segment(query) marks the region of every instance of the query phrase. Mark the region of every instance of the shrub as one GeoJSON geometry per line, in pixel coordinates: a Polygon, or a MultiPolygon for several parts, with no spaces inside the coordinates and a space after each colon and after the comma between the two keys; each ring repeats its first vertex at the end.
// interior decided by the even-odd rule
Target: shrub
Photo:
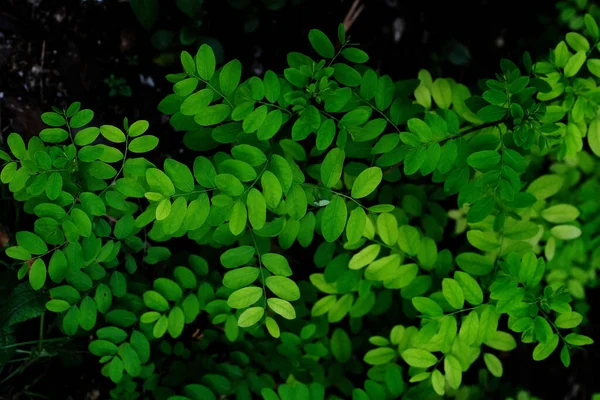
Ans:
{"type": "Polygon", "coordinates": [[[593,341],[577,331],[585,316],[585,285],[594,282],[599,259],[598,160],[600,153],[599,86],[600,60],[594,58],[600,33],[594,18],[586,15],[583,34],[572,32],[550,52],[549,60],[534,63],[526,52],[520,66],[502,59],[498,75],[482,82],[483,95],[473,97],[467,87],[448,78],[434,78],[423,69],[417,79],[395,81],[367,66],[369,55],[352,44],[340,25],[336,46],[318,29],[308,36],[317,58],[294,52],[286,56],[290,68],[241,81],[242,65],[235,59],[217,69],[212,49],[203,44],[195,56],[182,52],[183,72],[166,76],[175,90],[157,106],[183,138],[186,149],[201,153],[187,164],[168,157],[158,166],[142,156],[160,144],[145,120],[122,125],[91,126],[94,113],[77,103],[41,115],[48,127],[26,144],[16,132],[9,136],[0,179],[36,219],[32,229],[16,233],[16,245],[6,248],[6,255],[23,263],[17,272],[23,289],[40,291],[65,336],[89,341],[89,351],[99,358],[102,373],[116,384],[112,398],[195,399],[358,399],[425,398],[435,395],[486,397],[472,376],[463,385],[463,374],[485,368],[494,378],[504,375],[500,353],[524,346],[538,362],[555,353],[568,368],[571,354],[593,341]],[[171,254],[169,240],[184,242],[190,253],[171,254]]]}

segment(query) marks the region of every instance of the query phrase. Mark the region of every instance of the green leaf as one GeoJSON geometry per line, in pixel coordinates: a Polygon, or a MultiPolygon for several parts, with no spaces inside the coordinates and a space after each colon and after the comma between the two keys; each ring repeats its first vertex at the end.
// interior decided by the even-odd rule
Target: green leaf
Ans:
{"type": "Polygon", "coordinates": [[[295,282],[290,279],[286,277],[280,276],[269,276],[265,281],[267,287],[277,296],[285,300],[292,301],[298,300],[300,297],[300,290],[295,282]]]}
{"type": "Polygon", "coordinates": [[[232,196],[236,197],[242,195],[244,191],[244,187],[238,178],[231,174],[224,173],[226,174],[220,174],[215,177],[215,183],[218,188],[226,194],[232,196]]]}
{"type": "MultiPolygon", "coordinates": [[[[589,146],[592,151],[596,156],[600,157],[600,119],[596,118],[590,122],[588,129],[588,142],[589,146]]],[[[600,60],[598,60],[598,74],[600,77],[600,60]]]]}
{"type": "Polygon", "coordinates": [[[381,250],[381,245],[377,244],[370,244],[364,248],[359,252],[353,255],[349,263],[349,268],[354,270],[363,268],[368,265],[376,259],[379,254],[381,250]]]}
{"type": "Polygon", "coordinates": [[[321,229],[323,237],[326,241],[331,243],[336,241],[342,234],[346,225],[347,217],[347,209],[345,200],[339,196],[334,196],[329,204],[325,208],[321,224],[321,229]]]}
{"type": "Polygon", "coordinates": [[[585,14],[584,19],[584,23],[587,30],[590,35],[597,41],[600,37],[600,30],[593,16],[588,13],[589,14],[585,14]]]}
{"type": "Polygon", "coordinates": [[[334,330],[334,331],[330,341],[331,351],[333,355],[338,362],[345,363],[351,359],[352,351],[352,345],[349,335],[342,329],[338,328],[334,330]]]}
{"type": "Polygon", "coordinates": [[[408,349],[400,353],[405,362],[409,365],[416,368],[429,368],[437,363],[437,358],[433,354],[428,351],[420,349],[408,349]]]}
{"type": "Polygon", "coordinates": [[[154,281],[154,289],[168,300],[176,302],[182,297],[183,293],[182,289],[177,283],[172,280],[165,278],[159,278],[154,281]]]}
{"type": "Polygon", "coordinates": [[[169,323],[168,317],[166,315],[162,315],[155,324],[153,328],[153,336],[156,338],[161,338],[166,333],[168,329],[169,323]]]}
{"type": "Polygon", "coordinates": [[[411,301],[414,307],[420,312],[425,315],[429,317],[438,317],[443,315],[443,309],[433,300],[429,298],[425,297],[413,297],[411,301]]]}
{"type": "Polygon", "coordinates": [[[571,329],[577,327],[583,320],[583,316],[577,312],[569,312],[560,314],[556,319],[555,324],[558,328],[565,329],[571,329]]]}
{"type": "Polygon", "coordinates": [[[127,332],[122,329],[111,326],[101,328],[96,331],[96,336],[101,340],[106,340],[116,344],[123,342],[129,335],[127,332]]]}
{"type": "Polygon", "coordinates": [[[240,235],[244,230],[246,226],[247,220],[247,211],[246,207],[240,199],[233,204],[229,218],[229,224],[230,232],[235,236],[240,235]]]}
{"type": "Polygon", "coordinates": [[[64,317],[62,323],[63,330],[67,335],[72,336],[77,332],[77,328],[79,328],[79,308],[76,306],[72,306],[64,317]]]}
{"type": "Polygon", "coordinates": [[[433,82],[431,89],[431,93],[435,102],[439,108],[444,109],[448,109],[452,102],[452,93],[451,86],[447,79],[439,78],[433,82]]]}
{"type": "Polygon", "coordinates": [[[184,328],[185,322],[185,316],[183,312],[180,307],[176,306],[169,312],[168,321],[168,327],[167,329],[171,337],[176,338],[180,336],[184,328]]]}
{"type": "Polygon", "coordinates": [[[118,353],[122,360],[124,368],[127,373],[133,377],[137,377],[141,372],[141,362],[139,357],[136,351],[132,345],[128,343],[124,343],[119,346],[118,353]]]}
{"type": "Polygon", "coordinates": [[[263,316],[265,311],[263,307],[251,307],[246,310],[239,316],[238,321],[238,326],[245,328],[250,327],[256,324],[263,316]]]}
{"type": "Polygon", "coordinates": [[[464,304],[465,297],[462,289],[460,285],[456,280],[449,278],[444,278],[442,282],[442,292],[444,296],[450,305],[455,309],[459,310],[463,308],[464,304]]]}
{"type": "Polygon", "coordinates": [[[490,338],[484,341],[486,345],[496,350],[503,351],[510,351],[516,348],[517,344],[513,336],[509,333],[500,331],[496,331],[490,338]]]}
{"type": "Polygon", "coordinates": [[[360,73],[351,67],[345,64],[337,63],[333,65],[334,71],[334,76],[336,80],[344,85],[351,87],[355,87],[361,84],[362,80],[360,73]]]}
{"type": "Polygon", "coordinates": [[[40,132],[39,136],[44,142],[49,143],[59,143],[65,141],[69,137],[69,133],[65,130],[61,128],[47,128],[40,132]]]}
{"type": "Polygon", "coordinates": [[[586,51],[578,51],[569,58],[564,68],[564,76],[568,78],[575,76],[578,73],[586,59],[586,51]]]}
{"type": "Polygon", "coordinates": [[[184,220],[185,227],[189,230],[195,230],[201,227],[205,222],[208,217],[210,210],[210,206],[208,196],[206,193],[201,193],[197,199],[192,201],[188,206],[184,220]]]}
{"type": "Polygon", "coordinates": [[[493,211],[494,203],[494,196],[486,196],[475,201],[471,206],[469,210],[467,218],[467,222],[472,224],[483,221],[493,211]]]}
{"type": "Polygon", "coordinates": [[[15,259],[24,261],[28,260],[32,257],[31,253],[24,249],[18,246],[14,246],[10,247],[8,247],[5,251],[6,255],[10,257],[15,259]]]}
{"type": "Polygon", "coordinates": [[[214,92],[212,89],[202,89],[186,98],[181,104],[180,111],[184,115],[192,116],[204,111],[205,108],[208,107],[212,100],[213,100],[214,92]]]}
{"type": "Polygon", "coordinates": [[[499,358],[493,354],[489,353],[484,353],[484,356],[483,356],[486,366],[492,375],[499,378],[503,376],[503,367],[501,362],[499,358]]]}
{"type": "Polygon", "coordinates": [[[19,246],[32,254],[37,255],[45,254],[49,250],[45,242],[37,235],[31,232],[25,231],[21,231],[16,233],[16,239],[19,246]]]}
{"type": "Polygon", "coordinates": [[[149,290],[151,291],[146,291],[143,295],[143,300],[145,305],[149,308],[156,311],[160,312],[164,312],[170,309],[169,304],[165,298],[159,293],[155,291],[149,290]]]}
{"type": "Polygon", "coordinates": [[[280,201],[281,200],[283,191],[280,183],[276,176],[270,171],[265,171],[261,177],[261,185],[263,189],[263,195],[267,204],[271,208],[276,208],[280,201]]]}
{"type": "Polygon", "coordinates": [[[431,141],[433,133],[430,127],[422,120],[418,118],[410,118],[407,123],[409,129],[413,133],[418,137],[421,142],[426,143],[431,141]]]}
{"type": "Polygon", "coordinates": [[[281,111],[277,110],[271,110],[267,115],[267,116],[262,124],[258,129],[257,135],[258,139],[263,140],[267,140],[272,138],[278,132],[282,125],[283,121],[283,115],[281,111]]]}
{"type": "Polygon", "coordinates": [[[158,221],[162,221],[169,217],[170,212],[171,214],[172,204],[171,202],[168,198],[166,199],[161,200],[156,208],[155,216],[158,221]]]}
{"type": "Polygon", "coordinates": [[[571,360],[570,355],[569,348],[567,345],[563,345],[563,346],[560,353],[560,359],[564,366],[567,368],[570,366],[571,360]]]}
{"type": "Polygon", "coordinates": [[[364,63],[368,61],[369,57],[367,53],[357,48],[344,48],[341,53],[343,57],[347,59],[349,61],[355,63],[364,63]]]}
{"type": "Polygon", "coordinates": [[[83,330],[90,331],[96,325],[97,313],[97,306],[95,301],[89,296],[85,296],[81,302],[79,308],[79,324],[83,330]]]}
{"type": "Polygon", "coordinates": [[[229,105],[225,104],[218,104],[204,108],[198,113],[194,116],[194,120],[198,125],[203,126],[209,126],[216,125],[224,121],[230,114],[231,109],[229,105]]]}
{"type": "Polygon", "coordinates": [[[277,101],[280,96],[281,91],[281,87],[279,79],[275,73],[270,70],[266,70],[264,77],[264,84],[265,96],[269,102],[274,103],[277,101]]]}
{"type": "Polygon", "coordinates": [[[559,337],[557,334],[553,334],[547,341],[543,343],[539,343],[534,349],[533,354],[533,360],[537,361],[541,361],[549,357],[552,353],[557,348],[559,341],[559,337]]]}
{"type": "Polygon", "coordinates": [[[483,301],[483,292],[481,288],[475,279],[465,272],[459,271],[454,272],[454,278],[459,284],[462,289],[464,296],[466,301],[475,306],[481,304],[483,301]]]}
{"type": "Polygon", "coordinates": [[[544,219],[550,222],[555,223],[562,223],[571,222],[577,219],[580,215],[579,210],[575,207],[569,204],[558,204],[547,208],[543,210],[541,214],[544,219]]]}
{"type": "Polygon", "coordinates": [[[0,181],[5,184],[7,184],[11,182],[17,174],[17,171],[21,171],[26,172],[25,170],[19,168],[18,164],[15,162],[10,162],[4,166],[1,173],[0,174],[0,181]]]}
{"type": "Polygon", "coordinates": [[[159,142],[159,140],[156,136],[148,135],[133,139],[128,146],[128,150],[134,153],[143,153],[148,152],[156,148],[159,142]]]}
{"type": "Polygon", "coordinates": [[[117,353],[118,347],[113,343],[107,340],[93,340],[88,346],[88,350],[93,354],[100,357],[107,356],[111,356],[117,353]]]}
{"type": "Polygon", "coordinates": [[[287,211],[291,218],[295,220],[299,220],[306,215],[307,207],[307,198],[305,190],[299,185],[293,185],[291,189],[287,195],[286,202],[288,207],[287,211]]]}
{"type": "Polygon", "coordinates": [[[397,241],[400,249],[409,255],[413,256],[418,254],[421,247],[421,242],[420,235],[418,229],[412,226],[408,225],[402,225],[398,230],[397,241]]]}
{"type": "Polygon", "coordinates": [[[263,295],[263,291],[260,287],[251,286],[236,290],[230,295],[227,301],[228,305],[233,308],[244,308],[249,306],[257,302],[263,295]]]}
{"type": "Polygon", "coordinates": [[[375,103],[378,109],[383,111],[389,107],[392,102],[394,97],[395,87],[393,82],[389,76],[385,75],[378,79],[375,94],[375,103]]]}
{"type": "Polygon", "coordinates": [[[248,193],[246,203],[248,211],[248,219],[253,228],[254,229],[259,230],[263,228],[265,224],[266,220],[266,204],[265,199],[261,193],[256,188],[252,188],[248,193]]]}
{"type": "Polygon", "coordinates": [[[489,105],[480,109],[477,113],[477,117],[481,119],[484,122],[496,122],[502,120],[506,116],[507,112],[507,108],[502,107],[497,105],[489,105]]]}
{"type": "MultiPolygon", "coordinates": [[[[252,259],[255,254],[255,249],[251,246],[241,246],[226,250],[220,257],[221,264],[226,268],[236,268],[243,265],[247,263],[252,259]]],[[[263,255],[263,263],[265,263],[264,258],[267,254],[263,255]]],[[[280,257],[287,262],[282,256],[278,256],[280,257]]]]}
{"type": "Polygon", "coordinates": [[[321,31],[317,29],[312,29],[309,33],[309,40],[312,46],[318,54],[322,57],[329,59],[333,58],[335,55],[335,50],[333,45],[326,35],[321,31]]]}
{"type": "Polygon", "coordinates": [[[576,346],[589,345],[594,343],[594,340],[584,335],[582,335],[574,333],[571,333],[565,336],[565,338],[566,342],[572,345],[576,346]]]}
{"type": "Polygon", "coordinates": [[[570,32],[566,34],[566,41],[572,49],[577,52],[581,51],[585,52],[589,50],[590,46],[588,40],[582,35],[578,33],[574,32],[570,32]]]}
{"type": "Polygon", "coordinates": [[[549,175],[543,175],[537,178],[531,182],[527,189],[527,192],[533,194],[538,200],[542,200],[550,197],[558,193],[562,187],[564,181],[564,177],[559,175],[551,174],[549,175]]]}
{"type": "Polygon", "coordinates": [[[57,172],[53,172],[48,178],[45,189],[46,195],[50,200],[56,200],[60,195],[62,191],[63,185],[63,180],[61,175],[57,172]]]}
{"type": "Polygon", "coordinates": [[[122,143],[126,141],[126,137],[124,133],[118,128],[114,126],[110,125],[102,125],[100,128],[100,132],[104,138],[112,142],[117,143],[122,143]]]}
{"type": "Polygon", "coordinates": [[[46,112],[41,114],[41,118],[44,123],[50,126],[57,127],[62,126],[66,124],[66,121],[64,117],[54,112],[46,112]]]}
{"type": "Polygon", "coordinates": [[[241,76],[241,63],[237,60],[233,60],[223,66],[219,75],[219,79],[220,87],[224,95],[228,96],[232,94],[239,84],[241,76]]]}
{"type": "Polygon", "coordinates": [[[194,75],[196,71],[196,67],[194,59],[189,52],[185,51],[181,51],[183,52],[180,55],[180,60],[185,72],[190,75],[194,75]]]}
{"type": "Polygon", "coordinates": [[[389,213],[381,213],[377,218],[376,225],[377,223],[377,232],[381,238],[382,241],[389,246],[393,246],[398,240],[399,235],[398,224],[395,216],[389,213]]]}
{"type": "Polygon", "coordinates": [[[29,281],[31,286],[34,290],[38,290],[43,287],[46,279],[46,264],[41,258],[37,258],[33,263],[30,268],[29,273],[29,281]]]}
{"type": "Polygon", "coordinates": [[[293,85],[299,88],[303,88],[307,85],[309,76],[303,73],[299,70],[292,68],[288,68],[284,70],[284,76],[287,81],[293,85]]]}
{"type": "Polygon", "coordinates": [[[296,318],[296,313],[292,305],[288,301],[276,298],[269,298],[267,301],[269,308],[276,313],[280,315],[286,319],[291,320],[296,318]]]}
{"type": "Polygon", "coordinates": [[[381,348],[372,349],[366,353],[363,360],[368,364],[373,365],[380,365],[387,364],[395,358],[397,353],[394,349],[387,347],[379,347],[381,348]]]}
{"type": "Polygon", "coordinates": [[[263,152],[259,148],[246,144],[242,144],[232,148],[231,153],[234,158],[245,162],[254,167],[262,165],[267,161],[267,158],[263,152]]]}
{"type": "Polygon", "coordinates": [[[175,160],[169,158],[164,161],[164,170],[166,174],[171,180],[174,186],[178,189],[184,192],[190,192],[194,190],[194,179],[191,171],[186,165],[179,162],[175,160]]]}
{"type": "Polygon", "coordinates": [[[582,231],[579,227],[571,225],[556,225],[551,230],[552,235],[559,239],[564,240],[572,240],[577,238],[581,236],[582,231]]]}
{"type": "Polygon", "coordinates": [[[254,282],[258,277],[260,273],[260,269],[253,267],[243,267],[228,272],[224,274],[223,281],[223,285],[228,288],[234,290],[242,288],[254,282]]]}
{"type": "Polygon", "coordinates": [[[97,286],[94,298],[97,306],[97,310],[103,314],[107,312],[110,308],[112,304],[112,294],[109,287],[102,283],[97,286]]]}
{"type": "Polygon", "coordinates": [[[459,254],[456,258],[456,262],[460,268],[469,274],[479,276],[488,274],[492,270],[494,266],[494,262],[490,258],[480,255],[476,253],[471,253],[468,252],[459,254]]]}
{"type": "Polygon", "coordinates": [[[118,357],[115,356],[108,365],[108,372],[110,379],[114,382],[112,383],[117,383],[121,381],[122,380],[124,368],[122,360],[118,357]]]}
{"type": "Polygon", "coordinates": [[[69,309],[70,305],[67,301],[54,299],[49,301],[46,304],[46,308],[50,311],[57,313],[63,312],[69,309]]]}
{"type": "Polygon", "coordinates": [[[467,163],[472,167],[476,169],[486,169],[491,167],[495,165],[499,162],[501,158],[500,154],[496,151],[492,150],[484,150],[471,154],[467,159],[467,163]]]}
{"type": "Polygon", "coordinates": [[[147,179],[148,184],[153,191],[161,193],[166,196],[171,196],[175,194],[175,188],[170,178],[162,171],[156,168],[148,168],[145,173],[146,181],[147,179]]]}
{"type": "Polygon", "coordinates": [[[79,198],[84,209],[88,213],[94,216],[100,216],[106,214],[106,208],[104,202],[100,197],[93,193],[89,192],[85,192],[80,194],[79,198]]]}
{"type": "MultiPolygon", "coordinates": [[[[268,110],[266,105],[262,105],[250,113],[244,120],[242,125],[244,133],[252,133],[258,130],[263,125],[267,118],[268,110]]],[[[263,136],[268,136],[267,134],[263,136]]]]}
{"type": "Polygon", "coordinates": [[[286,258],[281,255],[273,253],[266,253],[261,256],[261,261],[264,266],[272,273],[276,275],[283,276],[287,277],[292,275],[292,271],[286,258]]]}
{"type": "Polygon", "coordinates": [[[362,207],[357,207],[351,212],[347,222],[346,231],[346,236],[349,243],[353,243],[357,242],[361,238],[365,228],[367,221],[367,217],[365,212],[362,207]]]}
{"type": "Polygon", "coordinates": [[[207,44],[203,44],[199,49],[197,53],[195,58],[197,70],[200,77],[208,82],[214,74],[216,66],[216,61],[214,53],[211,47],[207,44]]]}
{"type": "Polygon", "coordinates": [[[453,355],[447,354],[444,360],[444,369],[447,381],[450,387],[457,390],[460,386],[462,381],[462,368],[461,364],[457,358],[453,355]]]}
{"type": "Polygon", "coordinates": [[[421,167],[424,163],[427,155],[427,150],[424,146],[420,146],[420,147],[410,150],[406,156],[404,162],[404,171],[406,175],[411,175],[417,172],[421,167]]]}
{"type": "Polygon", "coordinates": [[[345,158],[345,154],[343,150],[339,148],[333,148],[327,155],[323,161],[320,168],[321,174],[321,179],[324,185],[329,188],[335,186],[341,177],[345,158]]]}
{"type": "Polygon", "coordinates": [[[372,193],[377,187],[381,182],[383,175],[381,168],[377,167],[370,167],[361,172],[356,179],[353,184],[351,193],[352,197],[356,199],[365,197],[372,193]]]}
{"type": "Polygon", "coordinates": [[[15,133],[10,133],[7,138],[7,143],[10,150],[16,158],[22,160],[28,155],[25,143],[19,134],[15,133]]]}
{"type": "Polygon", "coordinates": [[[71,212],[71,216],[74,222],[77,227],[80,234],[85,237],[89,237],[92,232],[92,223],[90,219],[86,213],[80,209],[74,207],[71,212]]]}

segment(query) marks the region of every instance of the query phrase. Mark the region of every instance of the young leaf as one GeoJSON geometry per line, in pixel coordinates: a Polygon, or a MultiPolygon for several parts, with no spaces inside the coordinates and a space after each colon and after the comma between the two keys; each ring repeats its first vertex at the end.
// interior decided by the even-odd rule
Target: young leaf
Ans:
{"type": "Polygon", "coordinates": [[[331,42],[323,32],[317,29],[312,29],[309,33],[309,40],[312,46],[318,54],[322,57],[329,59],[334,57],[335,53],[334,47],[331,42]]]}
{"type": "Polygon", "coordinates": [[[377,187],[380,183],[383,177],[382,169],[378,167],[370,167],[361,172],[356,179],[352,187],[352,192],[351,194],[353,198],[357,199],[365,197],[372,193],[377,187]]]}

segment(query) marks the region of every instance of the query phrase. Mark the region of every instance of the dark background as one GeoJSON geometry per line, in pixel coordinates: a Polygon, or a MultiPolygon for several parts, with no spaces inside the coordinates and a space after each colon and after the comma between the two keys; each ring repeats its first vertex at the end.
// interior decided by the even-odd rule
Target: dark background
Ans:
{"type": "MultiPolygon", "coordinates": [[[[39,116],[53,105],[64,106],[76,100],[96,112],[96,124],[108,123],[118,125],[124,117],[150,120],[152,133],[162,138],[159,157],[176,152],[181,144],[181,137],[155,107],[171,90],[171,85],[163,78],[167,73],[180,71],[178,52],[185,48],[193,54],[198,45],[182,46],[176,36],[171,45],[157,48],[159,29],[177,31],[185,24],[195,25],[202,42],[218,40],[221,60],[239,59],[244,67],[243,76],[261,75],[266,67],[279,72],[286,66],[287,51],[310,52],[307,36],[310,29],[319,28],[334,39],[338,23],[343,21],[353,2],[346,0],[288,0],[281,10],[272,11],[256,0],[241,1],[207,0],[194,21],[177,9],[174,1],[160,0],[158,19],[152,29],[146,30],[140,25],[127,1],[105,0],[0,0],[0,147],[10,132],[18,132],[27,138],[36,135],[43,127],[39,116]],[[109,96],[110,87],[104,81],[111,76],[124,80],[125,93],[130,92],[130,96],[109,96]]],[[[450,1],[362,0],[364,8],[350,28],[349,34],[371,57],[369,64],[396,80],[415,78],[419,69],[426,68],[436,77],[450,77],[473,88],[479,79],[493,76],[503,56],[518,61],[527,49],[535,59],[544,57],[560,38],[561,27],[557,23],[558,12],[553,1],[481,0],[450,1]]],[[[593,392],[600,392],[595,361],[600,357],[598,345],[572,354],[572,368],[564,369],[558,359],[558,351],[542,364],[531,361],[532,346],[523,345],[503,359],[506,385],[514,389],[524,387],[543,399],[590,399],[593,392]]],[[[54,398],[82,399],[96,387],[100,388],[107,383],[99,376],[97,360],[85,359],[85,368],[64,366],[59,359],[27,370],[27,376],[18,377],[15,386],[35,383],[35,392],[54,398]]],[[[3,194],[0,206],[0,248],[5,243],[9,234],[28,222],[19,218],[18,206],[3,194]]],[[[587,294],[591,305],[590,323],[594,324],[600,318],[597,292],[587,294]]],[[[38,322],[25,326],[20,334],[23,340],[36,339],[38,322]]],[[[83,360],[81,354],[73,353],[73,360],[83,360]]],[[[10,395],[0,386],[0,397],[10,395]]],[[[475,384],[475,376],[466,381],[475,384]]]]}

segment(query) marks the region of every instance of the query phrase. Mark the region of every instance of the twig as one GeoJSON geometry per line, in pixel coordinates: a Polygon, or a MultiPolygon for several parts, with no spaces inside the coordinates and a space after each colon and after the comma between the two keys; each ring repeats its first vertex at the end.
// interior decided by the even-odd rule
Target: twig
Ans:
{"type": "Polygon", "coordinates": [[[40,76],[40,98],[42,102],[44,98],[43,92],[44,90],[44,81],[43,76],[44,66],[46,47],[46,40],[43,40],[42,45],[41,55],[40,76]]]}
{"type": "Polygon", "coordinates": [[[362,0],[355,0],[349,10],[344,19],[343,23],[345,31],[348,32],[352,25],[357,19],[364,9],[364,5],[360,4],[362,0]]]}

